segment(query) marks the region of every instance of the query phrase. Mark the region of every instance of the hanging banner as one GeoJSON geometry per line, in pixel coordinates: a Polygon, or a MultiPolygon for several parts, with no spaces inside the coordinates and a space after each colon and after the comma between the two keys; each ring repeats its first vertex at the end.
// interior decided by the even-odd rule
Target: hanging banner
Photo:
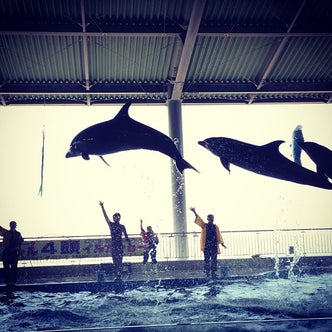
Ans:
{"type": "MultiPolygon", "coordinates": [[[[111,257],[111,238],[95,238],[93,239],[80,239],[48,240],[24,241],[21,247],[20,260],[40,260],[59,259],[82,258],[105,257],[111,257]]],[[[126,240],[123,239],[124,256],[138,256],[143,255],[144,245],[141,238],[131,238],[131,245],[129,246],[126,240]]],[[[2,253],[3,247],[1,242],[0,249],[0,256],[2,253]]]]}

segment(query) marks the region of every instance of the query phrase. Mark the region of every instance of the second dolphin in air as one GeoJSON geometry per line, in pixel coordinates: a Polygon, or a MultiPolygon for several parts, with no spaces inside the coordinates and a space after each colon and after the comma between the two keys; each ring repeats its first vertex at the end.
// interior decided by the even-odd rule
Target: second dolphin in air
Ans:
{"type": "Polygon", "coordinates": [[[322,176],[326,176],[332,179],[332,151],[328,148],[315,142],[310,142],[304,141],[304,137],[302,131],[302,126],[298,125],[293,132],[292,146],[293,150],[293,157],[295,162],[301,165],[301,153],[303,149],[306,153],[316,165],[316,169],[318,174],[322,176]]]}
{"type": "Polygon", "coordinates": [[[96,124],[85,129],[76,135],[71,142],[69,150],[66,155],[66,158],[81,156],[88,161],[90,155],[96,155],[100,157],[105,161],[102,156],[106,154],[110,154],[129,150],[144,149],[158,151],[174,159],[178,170],[183,173],[184,169],[189,168],[196,170],[193,166],[183,159],[180,153],[171,139],[164,134],[148,126],[136,121],[129,116],[128,111],[131,103],[126,103],[114,118],[108,121],[96,124]]]}
{"type": "Polygon", "coordinates": [[[220,158],[222,164],[230,173],[230,163],[234,165],[259,174],[279,179],[306,185],[332,190],[332,184],[326,177],[316,173],[299,165],[283,156],[279,151],[279,146],[285,141],[274,141],[262,146],[258,146],[233,139],[224,137],[212,137],[198,143],[220,158]]]}
{"type": "Polygon", "coordinates": [[[298,142],[298,144],[308,155],[316,165],[317,173],[321,175],[326,176],[332,179],[332,151],[328,148],[315,142],[298,142]]]}

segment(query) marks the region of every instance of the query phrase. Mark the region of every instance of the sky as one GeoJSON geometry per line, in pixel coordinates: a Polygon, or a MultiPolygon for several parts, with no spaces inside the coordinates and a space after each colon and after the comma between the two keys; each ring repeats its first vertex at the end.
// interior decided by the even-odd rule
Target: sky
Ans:
{"type": "MultiPolygon", "coordinates": [[[[69,106],[50,106],[46,105],[20,106],[0,106],[0,136],[1,156],[0,189],[0,225],[6,228],[11,220],[17,220],[19,230],[24,237],[91,235],[107,235],[109,231],[101,212],[99,201],[103,201],[110,217],[116,212],[121,212],[121,221],[126,227],[129,234],[139,234],[139,220],[143,219],[145,226],[151,225],[157,233],[173,232],[173,217],[170,172],[171,158],[158,152],[142,150],[122,152],[104,156],[110,166],[105,165],[99,157],[92,156],[88,162],[79,157],[66,159],[65,155],[74,136],[88,126],[113,118],[123,105],[69,106]],[[40,185],[42,138],[43,127],[45,130],[45,153],[43,195],[37,195],[40,185]]],[[[201,173],[188,169],[184,171],[185,179],[188,231],[200,231],[193,222],[194,217],[189,207],[194,206],[204,220],[209,213],[215,214],[215,223],[224,231],[241,230],[332,227],[331,191],[293,183],[258,175],[232,165],[230,174],[222,166],[219,159],[196,142],[209,137],[228,137],[259,145],[280,139],[285,141],[279,150],[291,160],[291,135],[297,125],[302,125],[305,140],[313,141],[332,149],[332,104],[198,105],[183,105],[182,109],[184,158],[201,173]]],[[[131,117],[168,135],[168,115],[167,106],[132,104],[129,113],[131,117]]],[[[304,167],[315,170],[314,164],[302,153],[304,167]]]]}

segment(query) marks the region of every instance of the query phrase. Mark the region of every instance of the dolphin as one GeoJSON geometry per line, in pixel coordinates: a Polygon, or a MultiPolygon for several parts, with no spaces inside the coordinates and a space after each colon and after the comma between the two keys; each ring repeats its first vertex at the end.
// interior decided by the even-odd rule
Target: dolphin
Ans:
{"type": "Polygon", "coordinates": [[[304,137],[302,131],[302,127],[303,126],[299,125],[294,129],[292,136],[292,152],[293,158],[295,163],[299,164],[301,166],[302,164],[301,159],[301,155],[302,149],[299,144],[299,143],[304,142],[304,137]]]}
{"type": "Polygon", "coordinates": [[[230,173],[230,164],[232,164],[258,174],[297,183],[332,190],[332,185],[327,178],[301,166],[283,156],[279,151],[279,147],[284,141],[280,140],[274,141],[262,146],[258,146],[233,139],[224,137],[212,137],[198,142],[198,143],[220,158],[222,164],[230,173]]]}
{"type": "Polygon", "coordinates": [[[298,144],[308,155],[311,159],[316,165],[317,173],[323,176],[327,176],[328,178],[332,179],[332,151],[328,148],[317,143],[308,141],[306,142],[298,142],[298,144]]]}
{"type": "Polygon", "coordinates": [[[184,169],[189,168],[197,171],[193,166],[183,159],[180,153],[171,139],[164,134],[148,126],[136,121],[129,116],[128,111],[131,103],[125,103],[116,116],[111,120],[96,124],[83,130],[74,137],[70,145],[69,151],[66,153],[66,158],[81,156],[84,160],[89,160],[91,155],[97,155],[107,164],[102,155],[109,154],[130,150],[143,149],[158,151],[166,155],[175,160],[176,166],[180,173],[183,173],[184,169]]]}

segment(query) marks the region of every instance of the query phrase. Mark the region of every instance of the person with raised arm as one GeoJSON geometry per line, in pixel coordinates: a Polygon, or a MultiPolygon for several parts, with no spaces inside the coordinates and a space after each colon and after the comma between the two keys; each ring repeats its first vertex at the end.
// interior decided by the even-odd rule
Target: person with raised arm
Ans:
{"type": "Polygon", "coordinates": [[[209,277],[216,278],[217,276],[217,255],[221,253],[219,244],[226,248],[225,244],[218,226],[214,224],[214,215],[210,214],[207,217],[207,223],[203,221],[201,217],[197,213],[194,207],[189,209],[194,213],[195,217],[194,221],[197,225],[201,227],[201,235],[200,244],[201,250],[204,254],[204,271],[207,277],[209,277]]]}
{"type": "Polygon", "coordinates": [[[100,201],[99,204],[100,205],[105,219],[109,227],[111,236],[111,252],[112,258],[116,273],[116,278],[121,280],[122,272],[122,265],[124,249],[122,241],[122,233],[130,246],[131,246],[131,242],[128,236],[125,225],[120,224],[121,216],[119,212],[114,213],[113,217],[113,221],[110,220],[104,207],[104,203],[100,201]]]}
{"type": "Polygon", "coordinates": [[[150,255],[152,263],[154,267],[154,271],[157,272],[156,270],[157,262],[156,257],[157,251],[156,249],[159,242],[159,240],[157,234],[153,232],[152,226],[147,226],[147,227],[146,231],[143,227],[143,220],[140,220],[140,224],[141,236],[143,240],[144,245],[143,262],[144,267],[147,263],[149,256],[150,255]]]}

